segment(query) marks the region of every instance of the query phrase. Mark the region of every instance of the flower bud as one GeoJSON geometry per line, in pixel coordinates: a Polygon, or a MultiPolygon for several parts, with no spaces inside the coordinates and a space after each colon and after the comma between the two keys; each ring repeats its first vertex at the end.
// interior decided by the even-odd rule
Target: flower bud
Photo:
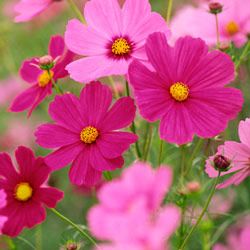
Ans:
{"type": "Polygon", "coordinates": [[[222,172],[225,172],[229,170],[231,164],[230,160],[225,157],[226,156],[221,155],[217,155],[214,157],[214,161],[213,159],[215,169],[222,172]]]}
{"type": "Polygon", "coordinates": [[[77,243],[71,243],[73,242],[69,243],[68,242],[66,249],[69,250],[77,250],[78,248],[78,247],[77,243]]]}
{"type": "Polygon", "coordinates": [[[49,69],[53,68],[54,64],[53,58],[49,55],[46,55],[39,58],[39,65],[41,69],[46,70],[51,70],[49,69]]]}
{"type": "Polygon", "coordinates": [[[218,2],[211,2],[210,4],[209,2],[209,7],[210,13],[214,14],[218,14],[222,12],[223,8],[223,5],[218,2]]]}
{"type": "Polygon", "coordinates": [[[197,181],[192,181],[188,183],[187,183],[186,187],[189,193],[195,193],[200,191],[201,187],[200,183],[197,181]]]}
{"type": "Polygon", "coordinates": [[[221,45],[220,43],[219,50],[223,52],[228,50],[230,47],[230,43],[222,43],[221,45]]]}

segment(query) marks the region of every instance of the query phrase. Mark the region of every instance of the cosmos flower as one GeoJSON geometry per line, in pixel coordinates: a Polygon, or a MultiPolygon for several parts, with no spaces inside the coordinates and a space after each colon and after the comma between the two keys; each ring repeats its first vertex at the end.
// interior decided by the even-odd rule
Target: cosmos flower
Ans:
{"type": "Polygon", "coordinates": [[[243,99],[241,92],[236,88],[224,87],[234,79],[234,65],[230,57],[222,52],[216,51],[208,52],[208,47],[202,40],[189,37],[180,38],[176,43],[174,47],[169,47],[165,34],[161,33],[154,33],[147,38],[146,50],[149,60],[153,67],[155,72],[151,71],[138,60],[134,60],[129,67],[129,77],[141,115],[149,122],[153,122],[160,119],[160,138],[169,142],[181,145],[192,141],[194,134],[204,138],[210,138],[216,136],[226,128],[229,120],[234,119],[242,107],[243,99]]]}
{"type": "Polygon", "coordinates": [[[110,244],[101,245],[98,249],[107,250],[125,250],[123,249],[140,250],[146,249],[155,250],[165,250],[167,246],[167,241],[177,228],[180,221],[180,210],[175,206],[171,204],[160,207],[162,202],[172,183],[172,172],[170,167],[162,166],[156,170],[144,163],[137,163],[123,171],[121,178],[108,183],[101,187],[98,193],[99,204],[89,210],[88,219],[90,230],[94,236],[101,240],[110,241],[110,244]]]}
{"type": "Polygon", "coordinates": [[[162,31],[168,34],[169,32],[164,19],[158,14],[151,11],[151,7],[148,0],[126,0],[121,10],[117,0],[92,0],[86,3],[84,10],[84,15],[88,26],[75,19],[69,21],[66,30],[65,37],[65,41],[69,49],[76,53],[85,57],[75,61],[66,67],[70,74],[70,77],[79,82],[89,82],[103,76],[116,75],[123,75],[127,73],[129,63],[133,58],[137,58],[141,60],[146,60],[144,49],[145,40],[149,34],[155,31],[162,31]]]}
{"type": "MultiPolygon", "coordinates": [[[[238,130],[239,136],[241,142],[227,141],[222,145],[218,149],[216,155],[222,155],[227,158],[230,162],[230,169],[227,171],[221,173],[222,176],[230,174],[234,174],[223,183],[219,184],[217,188],[225,188],[231,185],[238,185],[247,178],[250,174],[250,160],[249,162],[250,156],[250,120],[249,118],[244,121],[240,122],[238,130]]],[[[213,160],[215,156],[210,156],[206,162],[206,168],[205,170],[209,177],[214,178],[218,176],[218,171],[214,168],[213,164],[213,160]]]]}
{"type": "Polygon", "coordinates": [[[24,61],[20,70],[20,74],[23,80],[27,82],[31,86],[15,98],[10,108],[10,111],[15,112],[21,112],[25,110],[29,110],[28,115],[30,116],[32,112],[47,96],[52,94],[52,89],[53,85],[52,78],[55,83],[59,79],[68,76],[65,66],[73,60],[74,54],[67,49],[64,42],[63,38],[60,36],[53,36],[50,41],[48,51],[49,55],[41,59],[52,59],[48,70],[44,68],[47,65],[41,65],[38,58],[33,58],[29,60],[24,61]]]}
{"type": "Polygon", "coordinates": [[[46,157],[46,163],[54,170],[64,167],[70,163],[72,164],[69,175],[71,182],[77,185],[83,185],[92,186],[97,184],[100,180],[102,172],[116,169],[122,167],[124,163],[122,155],[137,139],[136,135],[132,133],[117,131],[131,124],[135,116],[135,108],[134,101],[129,97],[120,98],[110,109],[112,98],[112,93],[108,86],[103,85],[98,82],[92,82],[83,89],[79,98],[72,94],[66,94],[61,96],[57,96],[54,101],[50,104],[49,113],[56,124],[46,124],[39,126],[35,134],[39,145],[46,148],[58,149],[46,157]]]}
{"type": "Polygon", "coordinates": [[[18,172],[12,163],[11,159],[7,153],[0,153],[0,187],[6,194],[6,205],[2,208],[0,208],[0,216],[5,216],[9,218],[5,223],[2,229],[2,233],[14,237],[20,234],[21,231],[26,227],[31,228],[45,220],[46,212],[43,205],[52,208],[56,206],[57,202],[63,198],[63,192],[51,187],[48,187],[46,184],[50,171],[49,167],[44,163],[44,159],[40,157],[36,158],[31,150],[25,147],[20,147],[16,150],[15,154],[18,165],[18,172]]]}
{"type": "MultiPolygon", "coordinates": [[[[201,3],[197,8],[192,6],[186,6],[179,10],[176,15],[173,19],[170,25],[172,31],[173,31],[172,35],[175,40],[182,36],[189,35],[193,37],[199,37],[206,41],[207,45],[215,45],[217,40],[215,16],[209,12],[208,4],[201,3]]],[[[244,45],[248,39],[247,37],[250,32],[250,0],[222,0],[218,1],[224,6],[222,12],[218,14],[218,19],[220,39],[220,43],[227,43],[234,42],[237,47],[244,45]]]]}

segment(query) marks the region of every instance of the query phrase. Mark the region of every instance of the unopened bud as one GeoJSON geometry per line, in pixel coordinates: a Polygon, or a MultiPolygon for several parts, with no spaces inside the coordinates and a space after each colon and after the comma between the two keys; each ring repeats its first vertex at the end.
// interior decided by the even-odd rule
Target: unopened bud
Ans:
{"type": "Polygon", "coordinates": [[[230,47],[230,43],[222,43],[221,45],[220,43],[219,50],[220,50],[224,52],[225,51],[229,49],[230,47]]]}
{"type": "Polygon", "coordinates": [[[78,247],[77,243],[68,243],[66,249],[69,250],[77,250],[78,248],[78,247]]]}
{"type": "Polygon", "coordinates": [[[225,172],[229,170],[231,164],[230,160],[225,157],[226,156],[221,155],[217,155],[214,157],[214,161],[213,159],[215,169],[222,172],[225,172]]]}
{"type": "Polygon", "coordinates": [[[189,193],[195,193],[200,191],[201,187],[200,183],[197,181],[193,181],[188,183],[187,183],[186,187],[189,193]]]}
{"type": "Polygon", "coordinates": [[[223,8],[223,5],[218,2],[211,2],[210,4],[209,2],[209,7],[210,13],[214,14],[218,14],[222,12],[223,8]]]}
{"type": "Polygon", "coordinates": [[[51,70],[49,69],[53,68],[54,64],[53,58],[49,55],[46,55],[39,58],[39,65],[41,69],[46,70],[51,70]]]}

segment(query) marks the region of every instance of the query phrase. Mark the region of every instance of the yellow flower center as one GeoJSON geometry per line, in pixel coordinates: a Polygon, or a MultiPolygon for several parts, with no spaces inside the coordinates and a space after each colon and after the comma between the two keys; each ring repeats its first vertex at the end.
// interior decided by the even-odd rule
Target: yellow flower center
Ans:
{"type": "Polygon", "coordinates": [[[170,91],[171,96],[177,101],[181,102],[186,100],[188,98],[189,94],[189,89],[187,85],[181,82],[177,82],[175,83],[171,86],[169,91],[170,91]]]}
{"type": "Polygon", "coordinates": [[[86,127],[81,131],[80,136],[81,141],[82,141],[87,144],[91,144],[94,143],[99,135],[99,133],[97,129],[95,127],[91,126],[88,126],[86,127]]]}
{"type": "Polygon", "coordinates": [[[38,83],[40,87],[46,87],[50,82],[54,75],[54,72],[50,70],[51,71],[44,70],[38,77],[38,83]]]}
{"type": "Polygon", "coordinates": [[[15,189],[15,198],[20,201],[25,201],[29,200],[32,196],[33,192],[33,190],[29,183],[25,182],[22,182],[18,184],[15,189]]]}
{"type": "Polygon", "coordinates": [[[228,34],[232,36],[239,32],[239,27],[237,23],[233,21],[230,21],[226,26],[226,30],[228,34]]]}
{"type": "Polygon", "coordinates": [[[121,56],[128,54],[131,50],[131,47],[128,41],[124,38],[119,38],[115,40],[112,45],[112,52],[114,55],[121,56]]]}

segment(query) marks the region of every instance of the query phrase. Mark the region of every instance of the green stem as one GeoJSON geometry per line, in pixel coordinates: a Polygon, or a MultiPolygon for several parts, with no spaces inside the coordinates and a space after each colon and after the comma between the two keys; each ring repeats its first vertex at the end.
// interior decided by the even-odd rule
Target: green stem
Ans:
{"type": "Polygon", "coordinates": [[[160,166],[162,161],[162,157],[163,147],[163,140],[160,139],[159,156],[158,154],[158,166],[160,166]]]}
{"type": "Polygon", "coordinates": [[[48,74],[51,79],[52,84],[58,94],[64,94],[62,89],[61,89],[57,83],[56,83],[51,75],[51,74],[50,70],[47,70],[48,74]]]}
{"type": "Polygon", "coordinates": [[[181,155],[181,175],[180,182],[182,188],[184,184],[185,168],[186,164],[185,163],[185,157],[186,149],[186,145],[182,145],[181,147],[180,145],[181,155]]]}
{"type": "Polygon", "coordinates": [[[119,94],[116,89],[114,79],[113,80],[112,76],[109,76],[108,78],[111,85],[114,93],[115,99],[119,99],[120,95],[119,97],[119,94]]]}
{"type": "Polygon", "coordinates": [[[220,40],[219,27],[218,14],[215,14],[216,26],[216,39],[217,37],[216,47],[219,48],[220,46],[220,40]]]}
{"type": "MultiPolygon", "coordinates": [[[[137,156],[140,160],[142,156],[142,155],[140,151],[139,145],[137,140],[135,144],[137,156]]],[[[136,134],[136,129],[135,122],[133,121],[131,126],[130,128],[133,133],[136,134]]],[[[130,91],[129,86],[127,80],[126,83],[126,93],[129,98],[130,96],[130,91]]]]}
{"type": "Polygon", "coordinates": [[[42,230],[41,225],[38,225],[36,229],[35,238],[35,240],[36,250],[42,250],[42,230]]]}
{"type": "Polygon", "coordinates": [[[10,237],[6,236],[4,236],[5,241],[7,244],[10,250],[16,250],[17,249],[13,241],[10,237]]]}
{"type": "Polygon", "coordinates": [[[108,171],[104,171],[103,174],[104,178],[108,181],[111,181],[112,180],[112,176],[110,172],[108,171]]]}
{"type": "Polygon", "coordinates": [[[168,0],[167,13],[167,15],[166,19],[168,25],[170,22],[171,16],[173,4],[173,0],[168,0]]]}
{"type": "Polygon", "coordinates": [[[32,249],[37,250],[37,249],[34,245],[24,238],[20,236],[18,236],[17,239],[21,241],[31,248],[32,249]]]}
{"type": "Polygon", "coordinates": [[[70,6],[76,15],[82,23],[86,23],[86,22],[81,12],[76,5],[74,1],[75,0],[68,0],[68,2],[70,6]]]}
{"type": "Polygon", "coordinates": [[[57,216],[64,221],[70,225],[78,231],[83,237],[83,238],[87,238],[91,243],[97,247],[98,247],[98,246],[94,239],[80,228],[79,226],[63,215],[55,209],[53,208],[49,209],[57,216]]]}
{"type": "Polygon", "coordinates": [[[143,154],[143,160],[146,161],[147,161],[148,156],[151,143],[152,137],[153,127],[152,125],[148,123],[148,128],[147,135],[144,147],[143,154]]]}
{"type": "Polygon", "coordinates": [[[235,70],[237,71],[240,65],[245,58],[247,56],[250,49],[250,42],[249,40],[243,51],[239,59],[236,63],[235,66],[235,70]]]}
{"type": "Polygon", "coordinates": [[[196,222],[194,226],[193,226],[184,240],[179,250],[183,250],[184,249],[186,245],[193,233],[200,223],[203,217],[206,212],[209,205],[216,190],[216,187],[219,181],[220,177],[220,172],[218,172],[218,175],[214,183],[210,193],[203,209],[202,212],[196,222]]]}

